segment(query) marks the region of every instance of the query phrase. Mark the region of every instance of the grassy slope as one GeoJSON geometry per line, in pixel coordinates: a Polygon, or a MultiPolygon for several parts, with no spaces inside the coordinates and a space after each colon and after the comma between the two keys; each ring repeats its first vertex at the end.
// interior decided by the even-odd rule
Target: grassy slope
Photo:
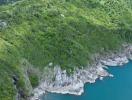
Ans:
{"type": "MultiPolygon", "coordinates": [[[[20,64],[20,63],[24,58],[34,66],[41,69],[46,66],[51,62],[55,65],[60,65],[63,69],[67,69],[68,73],[76,67],[85,66],[91,62],[91,58],[92,54],[97,53],[109,52],[116,49],[124,42],[131,42],[132,38],[132,32],[131,28],[132,24],[132,0],[71,0],[24,0],[21,2],[17,3],[14,5],[9,4],[0,6],[0,20],[7,22],[8,26],[5,28],[0,28],[0,89],[0,96],[1,100],[13,100],[14,98],[15,90],[13,86],[12,80],[12,76],[16,74],[19,78],[18,88],[27,92],[29,91],[25,89],[26,85],[24,76],[23,69],[20,64]]],[[[37,85],[33,80],[38,80],[32,74],[30,78],[32,85],[37,85]]]]}

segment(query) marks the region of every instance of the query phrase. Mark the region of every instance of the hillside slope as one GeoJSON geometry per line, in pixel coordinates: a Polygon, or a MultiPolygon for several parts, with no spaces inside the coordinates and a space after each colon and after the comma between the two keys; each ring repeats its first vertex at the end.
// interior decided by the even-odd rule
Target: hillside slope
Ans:
{"type": "Polygon", "coordinates": [[[1,100],[15,100],[17,91],[22,98],[26,99],[30,94],[33,88],[38,85],[40,79],[38,70],[43,70],[44,67],[59,65],[62,69],[66,69],[68,73],[72,73],[74,70],[74,68],[84,67],[89,64],[93,62],[92,56],[97,53],[104,55],[107,52],[111,52],[119,49],[123,43],[132,43],[132,1],[130,0],[67,0],[21,0],[21,2],[16,2],[12,4],[6,4],[0,5],[0,96],[1,100]]]}

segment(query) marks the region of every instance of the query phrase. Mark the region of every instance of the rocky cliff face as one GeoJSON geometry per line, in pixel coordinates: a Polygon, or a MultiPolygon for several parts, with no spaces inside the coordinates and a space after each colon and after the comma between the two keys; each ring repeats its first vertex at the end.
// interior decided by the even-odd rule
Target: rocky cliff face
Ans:
{"type": "MultiPolygon", "coordinates": [[[[121,65],[123,60],[127,62],[128,60],[125,54],[121,61],[120,56],[116,56],[116,59],[107,59],[107,54],[100,62],[100,56],[97,57],[97,59],[91,58],[94,54],[102,54],[118,50],[122,43],[126,42],[128,43],[132,42],[132,32],[131,28],[132,24],[132,17],[131,0],[118,0],[19,0],[0,0],[0,9],[0,76],[2,76],[0,82],[0,100],[13,100],[14,96],[16,96],[16,92],[12,80],[12,76],[18,76],[17,90],[19,90],[21,95],[26,94],[27,98],[30,94],[30,90],[32,90],[32,87],[37,86],[40,79],[40,85],[35,90],[35,96],[38,92],[40,94],[46,91],[77,94],[81,94],[83,91],[83,87],[85,82],[93,83],[98,78],[103,79],[103,76],[109,75],[103,68],[104,65],[108,65],[112,63],[121,65]],[[32,65],[34,69],[39,69],[41,74],[39,78],[35,71],[25,69],[26,64],[22,67],[20,63],[22,59],[26,60],[32,65]],[[95,61],[96,64],[88,66],[88,62],[90,64],[95,61]],[[72,76],[67,75],[66,72],[70,73],[74,72],[72,76]],[[82,68],[85,66],[91,67],[90,69],[86,68],[86,69],[82,68]],[[54,68],[55,65],[59,65],[57,66],[54,68]]],[[[16,77],[13,78],[17,81],[16,77]]]]}
{"type": "MultiPolygon", "coordinates": [[[[48,74],[47,77],[50,79],[43,79],[43,80],[39,86],[35,89],[34,90],[34,97],[31,98],[31,100],[38,100],[39,96],[45,93],[45,91],[58,93],[67,94],[67,93],[77,95],[81,95],[84,91],[84,89],[83,88],[85,83],[94,83],[98,77],[101,81],[104,77],[108,76],[112,77],[114,76],[110,74],[103,68],[107,68],[107,66],[121,66],[129,62],[129,60],[132,60],[132,46],[128,45],[124,45],[124,49],[122,49],[120,53],[113,53],[108,56],[108,55],[105,57],[101,57],[100,55],[100,58],[97,63],[90,66],[92,67],[88,67],[83,69],[76,69],[73,74],[74,75],[69,76],[67,75],[66,70],[61,70],[60,67],[56,66],[52,72],[52,74],[48,74]],[[49,77],[49,76],[54,76],[50,78],[49,77]],[[54,80],[51,79],[55,78],[54,79],[54,80]]],[[[49,71],[48,73],[50,73],[49,71]]]]}

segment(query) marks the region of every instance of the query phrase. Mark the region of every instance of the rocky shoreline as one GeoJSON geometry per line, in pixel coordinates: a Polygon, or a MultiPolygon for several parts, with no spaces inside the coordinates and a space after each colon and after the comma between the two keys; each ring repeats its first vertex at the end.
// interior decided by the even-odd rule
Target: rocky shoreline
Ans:
{"type": "MultiPolygon", "coordinates": [[[[99,78],[100,80],[104,80],[102,79],[107,76],[113,77],[113,76],[104,69],[107,68],[107,66],[121,66],[129,62],[129,60],[132,60],[132,45],[130,45],[126,44],[128,45],[123,45],[122,51],[117,53],[113,53],[110,55],[105,56],[107,57],[103,57],[99,58],[97,62],[90,67],[89,67],[82,69],[76,69],[72,76],[68,76],[66,73],[66,70],[61,70],[59,66],[54,67],[53,74],[54,78],[54,80],[52,76],[52,81],[50,80],[43,79],[43,80],[39,86],[33,90],[33,92],[34,96],[29,99],[32,100],[39,100],[39,97],[45,93],[45,91],[55,93],[68,94],[81,95],[84,91],[84,84],[87,83],[95,83],[95,81],[99,78]]],[[[50,75],[46,77],[48,77],[51,75],[49,74],[47,75],[50,75]]]]}

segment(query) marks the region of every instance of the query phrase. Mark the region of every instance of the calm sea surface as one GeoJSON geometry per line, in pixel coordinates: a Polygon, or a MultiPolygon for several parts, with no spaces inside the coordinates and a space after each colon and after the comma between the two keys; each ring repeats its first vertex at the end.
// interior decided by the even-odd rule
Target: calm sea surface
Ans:
{"type": "Polygon", "coordinates": [[[84,88],[85,88],[85,92],[80,96],[71,95],[67,94],[68,95],[57,94],[47,93],[44,97],[43,95],[42,100],[132,100],[132,61],[122,67],[110,67],[108,71],[112,73],[115,76],[112,78],[108,78],[108,77],[103,80],[104,81],[97,80],[97,82],[93,84],[86,84],[84,88]]]}

